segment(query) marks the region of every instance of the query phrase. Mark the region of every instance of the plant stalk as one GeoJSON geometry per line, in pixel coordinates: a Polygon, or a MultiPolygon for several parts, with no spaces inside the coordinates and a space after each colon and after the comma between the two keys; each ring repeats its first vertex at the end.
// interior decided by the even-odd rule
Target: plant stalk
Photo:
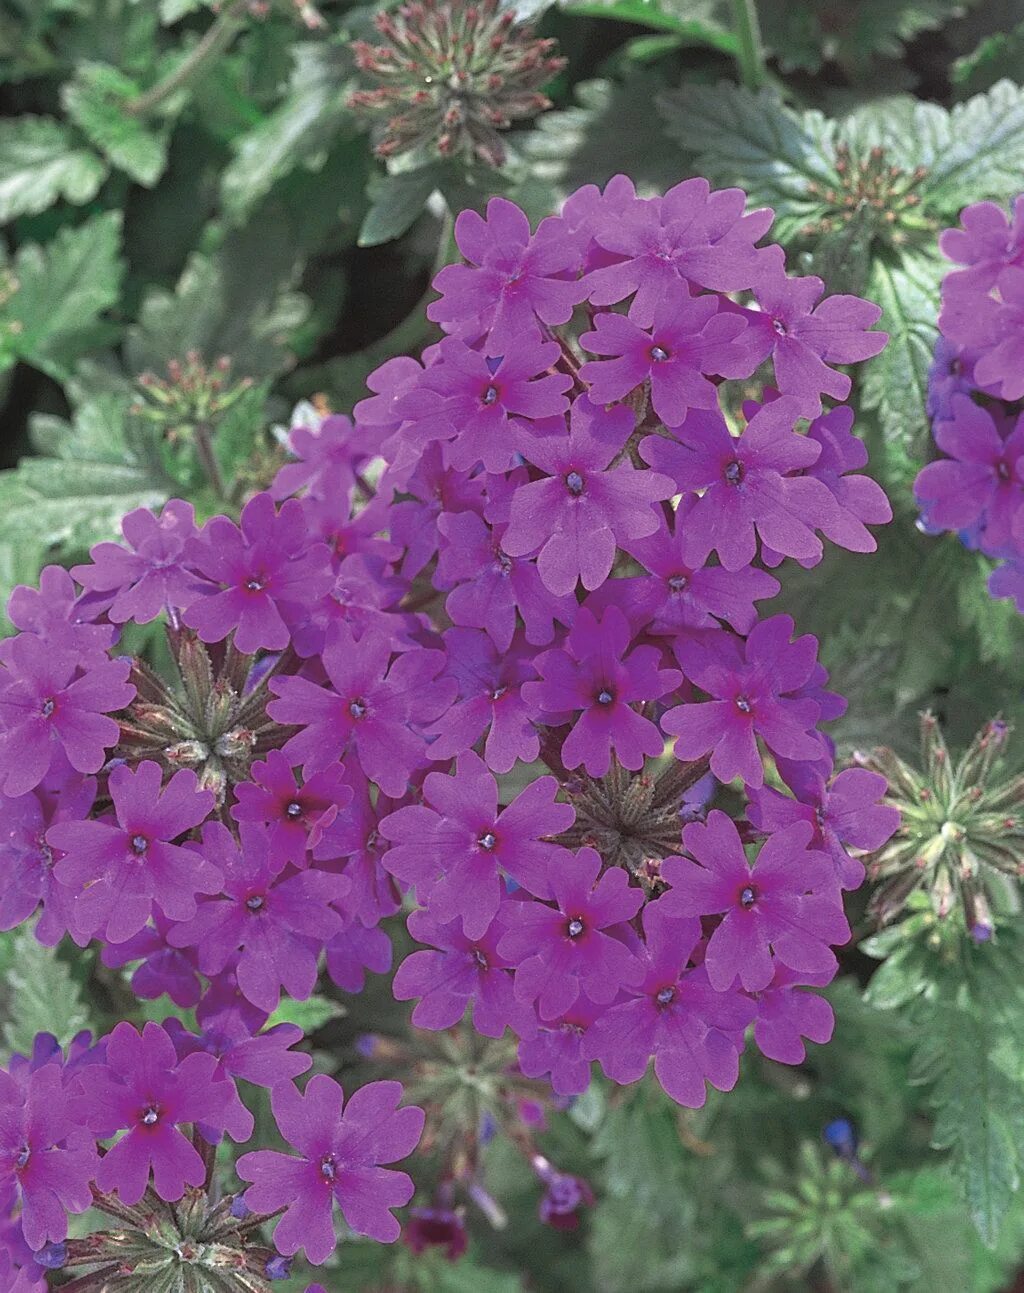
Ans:
{"type": "Polygon", "coordinates": [[[146,116],[180,89],[193,80],[225,51],[241,28],[241,19],[247,0],[234,0],[219,15],[192,49],[164,79],[123,105],[129,115],[139,117],[146,116]]]}
{"type": "Polygon", "coordinates": [[[738,43],[737,59],[742,85],[755,93],[762,88],[766,81],[766,62],[755,0],[731,0],[733,15],[733,27],[738,43]]]}

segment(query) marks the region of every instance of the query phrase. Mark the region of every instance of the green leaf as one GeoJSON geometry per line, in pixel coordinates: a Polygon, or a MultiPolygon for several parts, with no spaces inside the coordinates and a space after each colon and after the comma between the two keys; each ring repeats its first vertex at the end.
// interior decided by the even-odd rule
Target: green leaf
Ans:
{"type": "Polygon", "coordinates": [[[205,0],[159,0],[159,14],[161,23],[166,26],[172,25],[182,18],[198,11],[205,7],[205,0]]]}
{"type": "Polygon", "coordinates": [[[141,93],[141,86],[115,68],[100,63],[87,63],[78,68],[74,79],[66,83],[62,89],[62,101],[70,117],[113,165],[144,186],[152,187],[164,171],[167,160],[166,130],[156,131],[129,111],[127,104],[141,93]]]}
{"type": "Polygon", "coordinates": [[[777,212],[773,235],[784,241],[808,223],[821,218],[825,208],[815,188],[831,189],[840,183],[833,165],[834,124],[816,111],[797,113],[788,109],[772,91],[755,93],[724,81],[716,86],[687,85],[659,96],[658,107],[669,135],[694,157],[693,172],[704,175],[714,184],[724,186],[739,185],[747,191],[751,206],[769,205],[777,212]]]}
{"type": "Polygon", "coordinates": [[[1004,201],[1021,190],[1021,174],[1024,169],[1024,89],[1007,79],[996,83],[991,90],[955,106],[948,115],[931,104],[918,104],[920,162],[930,170],[920,191],[927,204],[953,218],[964,204],[988,198],[1004,201]],[[939,113],[944,119],[944,125],[939,124],[939,113]]]}
{"type": "Polygon", "coordinates": [[[10,1050],[30,1055],[36,1033],[43,1032],[54,1034],[61,1045],[66,1045],[89,1021],[88,1011],[82,999],[81,990],[64,961],[59,958],[55,949],[46,947],[39,943],[29,928],[24,928],[13,939],[13,962],[6,973],[7,1017],[3,1030],[4,1040],[10,1050]]]}
{"type": "Polygon", "coordinates": [[[898,446],[915,463],[922,466],[930,428],[926,407],[929,372],[936,342],[940,282],[947,266],[937,254],[907,253],[899,258],[889,254],[879,254],[872,265],[866,295],[884,311],[879,326],[889,334],[889,342],[881,354],[869,362],[863,378],[862,397],[865,408],[877,409],[884,438],[898,446]]]}
{"type": "Polygon", "coordinates": [[[120,255],[121,213],[112,211],[98,215],[80,226],[62,228],[53,240],[44,246],[28,244],[20,248],[11,266],[11,289],[0,305],[0,369],[20,358],[62,381],[68,378],[76,357],[110,339],[110,327],[100,321],[101,314],[118,300],[123,271],[120,255]]]}
{"type": "Polygon", "coordinates": [[[784,72],[800,70],[817,74],[825,62],[837,62],[854,77],[863,77],[872,71],[873,63],[878,57],[899,58],[903,55],[903,44],[923,32],[935,30],[965,10],[965,0],[860,0],[855,4],[838,3],[834,0],[804,0],[798,5],[785,0],[759,0],[758,6],[764,40],[784,72]]]}
{"type": "Polygon", "coordinates": [[[369,193],[371,205],[363,221],[359,234],[359,245],[363,247],[375,246],[398,238],[409,229],[422,212],[427,201],[440,184],[448,169],[443,163],[395,173],[379,172],[370,180],[369,193]]]}
{"type": "Polygon", "coordinates": [[[299,1001],[284,997],[267,1022],[267,1027],[285,1023],[297,1025],[307,1034],[314,1032],[328,1022],[345,1014],[344,1008],[340,1003],[322,996],[314,995],[306,1000],[299,1001]]]}
{"type": "Polygon", "coordinates": [[[38,214],[62,198],[77,204],[87,203],[95,196],[107,173],[105,164],[89,150],[78,145],[71,133],[65,126],[50,118],[34,116],[21,116],[0,120],[0,222],[6,223],[19,216],[38,214]]]}
{"type": "Polygon", "coordinates": [[[736,54],[738,46],[737,40],[729,24],[727,7],[718,0],[563,0],[561,8],[572,15],[600,18],[630,23],[676,34],[683,38],[686,44],[703,45],[732,56],[736,54]]]}
{"type": "Polygon", "coordinates": [[[33,419],[32,430],[36,443],[47,455],[23,459],[15,469],[0,472],[0,605],[5,605],[10,588],[17,582],[33,581],[42,561],[68,555],[83,556],[94,543],[117,536],[122,515],[140,506],[158,508],[168,497],[172,486],[159,460],[159,447],[145,439],[146,428],[137,427],[127,416],[128,396],[113,391],[86,394],[71,384],[71,394],[79,400],[72,424],[51,416],[33,419]]]}
{"type": "MultiPolygon", "coordinates": [[[[211,256],[193,252],[173,293],[154,287],[145,297],[136,322],[129,330],[125,351],[128,368],[132,373],[163,372],[169,362],[195,350],[209,362],[225,354],[232,359],[233,375],[260,377],[287,369],[295,360],[288,347],[291,335],[307,318],[308,299],[282,285],[274,273],[255,273],[253,256],[259,253],[259,241],[236,235],[211,256]]],[[[299,263],[289,256],[286,281],[298,278],[299,263]]]]}
{"type": "Polygon", "coordinates": [[[1017,77],[1024,58],[1024,20],[1007,31],[997,31],[982,38],[973,51],[956,59],[951,65],[950,76],[953,83],[962,90],[977,92],[985,90],[1001,79],[1017,77]]]}
{"type": "Polygon", "coordinates": [[[242,220],[269,191],[275,182],[301,165],[318,170],[327,150],[351,116],[344,103],[353,84],[347,51],[341,47],[301,42],[292,48],[295,64],[287,95],[277,108],[252,129],[233,142],[235,157],[222,174],[221,195],[226,214],[237,223],[242,220]]]}

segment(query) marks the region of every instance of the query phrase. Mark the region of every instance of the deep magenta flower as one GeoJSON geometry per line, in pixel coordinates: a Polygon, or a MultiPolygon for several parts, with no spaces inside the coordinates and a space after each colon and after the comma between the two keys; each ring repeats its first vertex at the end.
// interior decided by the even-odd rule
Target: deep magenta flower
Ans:
{"type": "Polygon", "coordinates": [[[823,1044],[831,1039],[835,1021],[831,1004],[820,995],[803,990],[805,986],[820,986],[831,978],[831,972],[816,975],[798,974],[777,961],[774,976],[769,986],[755,995],[757,1014],[754,1024],[754,1039],[763,1054],[781,1063],[802,1064],[806,1057],[805,1039],[823,1044]]]}
{"type": "Polygon", "coordinates": [[[612,305],[635,293],[628,314],[642,327],[650,326],[657,306],[669,296],[678,297],[688,284],[728,293],[749,288],[760,278],[766,254],[753,246],[771,225],[772,213],[766,209],[745,213],[746,195],[738,189],[712,191],[706,179],[694,177],[674,186],[662,198],[639,199],[611,189],[620,177],[608,183],[606,198],[611,192],[612,202],[601,205],[588,222],[598,245],[611,254],[609,263],[591,269],[584,281],[592,304],[612,305]]]}
{"type": "Polygon", "coordinates": [[[119,968],[136,961],[141,962],[132,974],[131,989],[141,1000],[154,1000],[166,994],[175,1004],[184,1009],[195,1006],[199,1002],[201,990],[196,959],[191,949],[180,949],[169,945],[168,937],[175,924],[158,910],[153,913],[153,921],[137,934],[121,943],[106,943],[101,952],[102,963],[109,968],[119,968]]]}
{"type": "Polygon", "coordinates": [[[440,761],[468,751],[486,733],[483,756],[489,768],[498,773],[508,773],[518,760],[529,765],[539,756],[539,733],[521,693],[523,684],[537,676],[532,654],[522,643],[500,652],[486,633],[472,629],[454,628],[445,631],[444,640],[448,661],[445,673],[458,683],[457,699],[428,730],[431,757],[440,761]]]}
{"type": "Polygon", "coordinates": [[[237,650],[251,654],[260,649],[281,650],[289,644],[289,631],[286,621],[290,605],[305,606],[329,591],[332,581],[328,566],[327,546],[310,542],[301,504],[295,500],[285,502],[278,513],[269,492],[255,495],[243,508],[239,525],[220,515],[206,523],[199,537],[190,541],[187,550],[190,561],[212,586],[208,592],[191,601],[182,618],[206,643],[220,642],[233,631],[237,650]]]}
{"type": "Polygon", "coordinates": [[[884,332],[868,331],[882,316],[880,306],[851,295],[835,295],[820,301],[826,285],[817,277],[792,278],[784,273],[781,257],[773,260],[754,288],[761,314],[752,317],[772,342],[775,385],[784,396],[793,396],[801,416],[816,417],[822,413],[821,394],[842,402],[852,389],[850,375],[836,371],[831,365],[856,363],[873,357],[883,349],[889,337],[884,332]]]}
{"type": "Polygon", "coordinates": [[[268,705],[268,714],[278,722],[303,728],[284,745],[284,756],[303,767],[304,777],[315,776],[350,750],[369,779],[394,798],[403,794],[413,769],[427,759],[425,742],[413,727],[436,718],[455,696],[454,680],[433,681],[445,664],[441,651],[415,649],[399,655],[391,665],[391,643],[378,632],[368,631],[357,642],[346,625],[335,626],[321,658],[330,686],[324,687],[302,676],[274,677],[269,685],[279,698],[268,705]]]}
{"type": "Polygon", "coordinates": [[[266,1150],[247,1153],[238,1160],[237,1171],[243,1180],[251,1182],[244,1199],[253,1211],[270,1213],[286,1209],[273,1234],[278,1251],[288,1256],[302,1249],[313,1265],[325,1262],[338,1243],[332,1219],[333,1203],[337,1202],[349,1228],[384,1243],[398,1239],[401,1228],[389,1209],[406,1204],[414,1193],[411,1178],[381,1166],[405,1158],[416,1147],[423,1130],[424,1112],[415,1106],[397,1107],[403,1091],[398,1082],[375,1082],[360,1088],[345,1103],[341,1086],[322,1073],[310,1079],[303,1094],[290,1082],[275,1086],[271,1097],[274,1116],[283,1138],[298,1151],[299,1157],[266,1150]]]}
{"type": "Polygon", "coordinates": [[[427,308],[427,316],[450,332],[473,339],[486,331],[489,352],[500,355],[515,348],[521,338],[535,330],[537,318],[549,325],[566,324],[575,305],[584,298],[586,288],[571,273],[578,263],[578,243],[560,218],[546,218],[532,235],[527,217],[514,203],[496,196],[487,203],[486,218],[471,210],[462,211],[456,219],[455,239],[468,265],[447,265],[434,279],[434,287],[443,295],[427,308]]]}
{"type": "Polygon", "coordinates": [[[265,761],[252,764],[252,782],[240,782],[235,788],[237,802],[232,806],[231,815],[237,822],[256,822],[266,826],[272,862],[280,871],[288,862],[300,868],[307,864],[309,851],[316,847],[324,832],[352,799],[352,788],[344,782],[344,769],[339,765],[329,766],[299,787],[287,759],[279,750],[270,750],[265,761]]]}
{"type": "Polygon", "coordinates": [[[119,736],[119,724],[107,715],[126,706],[135,697],[135,688],[128,680],[132,663],[127,657],[88,665],[82,670],[80,656],[52,648],[40,650],[40,639],[31,633],[23,633],[3,644],[0,689],[0,791],[11,798],[32,791],[46,776],[60,750],[75,771],[90,774],[98,772],[119,736]]]}
{"type": "Polygon", "coordinates": [[[353,798],[344,811],[325,829],[323,837],[315,847],[314,857],[329,864],[344,858],[344,873],[351,886],[344,899],[345,910],[352,913],[367,927],[375,926],[381,919],[394,913],[401,906],[401,894],[395,882],[382,865],[382,858],[389,845],[380,832],[380,821],[396,808],[396,802],[379,792],[371,797],[371,784],[357,766],[345,769],[346,780],[353,791],[353,798]]]}
{"type": "Polygon", "coordinates": [[[90,550],[91,563],[73,567],[71,572],[75,580],[107,606],[108,617],[117,624],[132,620],[140,624],[152,622],[166,607],[181,609],[194,600],[203,583],[186,555],[187,544],[196,536],[194,509],[189,502],[173,499],[165,504],[159,517],[146,508],[135,509],[122,519],[121,528],[127,546],[112,542],[99,543],[90,550]]]}
{"type": "Polygon", "coordinates": [[[945,529],[960,529],[983,521],[985,546],[996,551],[1015,541],[1024,542],[1024,418],[1019,418],[1005,439],[1001,434],[992,415],[965,395],[953,395],[951,420],[936,423],[934,434],[937,445],[948,456],[925,466],[916,478],[914,490],[928,524],[945,529]]]}
{"type": "Polygon", "coordinates": [[[754,792],[748,816],[757,829],[772,833],[801,821],[810,823],[814,831],[812,846],[830,853],[840,884],[847,889],[856,889],[864,878],[864,866],[847,852],[849,847],[870,852],[880,849],[898,828],[900,817],[898,808],[878,802],[886,793],[887,783],[882,775],[863,768],[845,768],[826,785],[813,765],[797,764],[803,774],[798,780],[788,774],[796,798],[791,798],[770,787],[754,792]]]}
{"type": "Polygon", "coordinates": [[[84,668],[106,663],[108,651],[116,639],[117,632],[114,625],[94,622],[104,609],[103,604],[85,594],[80,595],[75,582],[63,567],[51,565],[41,569],[38,589],[20,586],[13,590],[7,604],[8,617],[14,626],[45,641],[49,649],[75,656],[84,668]]]}
{"type": "Polygon", "coordinates": [[[628,317],[614,313],[597,314],[594,330],[581,335],[580,345],[590,353],[610,358],[583,364],[579,377],[590,385],[590,399],[604,405],[623,398],[648,379],[653,409],[668,427],[681,426],[690,408],[718,409],[718,388],[707,376],[748,377],[759,362],[755,348],[744,343],[748,325],[740,313],[720,310],[718,298],[711,295],[688,297],[674,294],[664,298],[655,310],[651,329],[640,328],[628,317]]]}
{"type": "Polygon", "coordinates": [[[242,825],[240,850],[227,829],[221,823],[210,823],[204,828],[202,850],[210,865],[223,876],[222,895],[201,904],[191,919],[185,919],[168,937],[174,947],[196,946],[200,967],[205,975],[219,975],[238,952],[236,971],[239,987],[248,1000],[269,1014],[277,1007],[282,986],[294,999],[308,999],[316,986],[318,954],[323,944],[343,928],[342,918],[329,904],[347,894],[350,882],[342,875],[311,869],[292,874],[279,868],[265,831],[255,825],[242,825]]]}
{"type": "Polygon", "coordinates": [[[799,412],[797,402],[784,396],[761,407],[738,438],[732,436],[720,412],[691,411],[683,425],[674,431],[675,441],[652,435],[641,442],[640,452],[645,461],[672,476],[681,492],[701,491],[689,516],[699,558],[715,550],[726,569],[734,572],[750,564],[758,552],[756,538],[779,553],[813,564],[822,556],[822,544],[813,531],[835,525],[838,504],[825,483],[812,477],[787,474],[812,466],[822,452],[820,442],[792,431],[799,412]]]}
{"type": "Polygon", "coordinates": [[[687,1107],[701,1107],[706,1100],[706,1082],[721,1090],[730,1090],[736,1083],[744,1029],[755,1017],[754,1003],[740,993],[711,989],[703,969],[687,968],[701,937],[700,921],[690,916],[674,916],[668,903],[656,902],[645,907],[643,922],[646,943],[641,956],[645,975],[639,983],[624,987],[625,1000],[608,1008],[587,1032],[582,1053],[589,1059],[598,1059],[607,1075],[619,1083],[630,1083],[642,1077],[652,1056],[657,1081],[672,1099],[687,1107]]]}
{"type": "Polygon", "coordinates": [[[296,460],[281,467],[275,478],[270,493],[275,500],[282,500],[303,491],[314,497],[335,500],[348,497],[355,484],[356,463],[366,456],[365,447],[350,418],[339,413],[316,419],[316,426],[293,426],[288,437],[288,446],[296,460]]]}
{"type": "Polygon", "coordinates": [[[542,1021],[565,1015],[582,993],[601,1006],[613,1000],[623,984],[639,979],[642,967],[623,942],[607,932],[634,917],[643,902],[642,890],[630,886],[626,871],[614,867],[601,875],[602,861],[595,849],[583,848],[575,855],[558,860],[551,868],[549,882],[556,906],[540,902],[513,903],[509,909],[510,926],[499,942],[499,952],[516,965],[515,993],[518,1000],[536,1004],[542,1021]]]}
{"type": "Polygon", "coordinates": [[[528,1035],[522,1037],[518,1051],[518,1065],[525,1076],[535,1078],[548,1076],[554,1093],[563,1097],[578,1095],[588,1089],[591,1078],[591,1061],[583,1054],[583,1044],[589,1028],[604,1014],[607,1006],[594,1004],[585,994],[580,994],[570,1008],[560,1017],[549,1021],[535,1021],[528,1035]]]}
{"type": "Polygon", "coordinates": [[[616,606],[610,605],[599,622],[588,609],[582,607],[562,649],[545,652],[537,659],[542,681],[523,683],[523,698],[536,711],[554,716],[579,715],[561,747],[561,761],[569,770],[582,765],[591,776],[602,776],[608,771],[613,750],[621,766],[636,770],[642,767],[645,756],[661,755],[664,741],[656,725],[630,706],[661,698],[677,687],[682,678],[678,671],[658,669],[662,653],[654,646],[638,646],[626,654],[632,636],[626,619],[616,606]]]}
{"type": "Polygon", "coordinates": [[[0,930],[8,930],[28,919],[42,903],[42,911],[35,927],[36,938],[47,945],[56,945],[73,924],[73,893],[57,881],[53,871],[60,854],[46,840],[47,828],[58,822],[83,820],[95,801],[96,781],[76,774],[65,764],[64,768],[50,773],[35,790],[13,799],[0,798],[3,825],[0,829],[0,930]]]}
{"type": "Polygon", "coordinates": [[[720,993],[729,990],[738,978],[744,989],[753,993],[765,989],[772,980],[776,960],[800,973],[835,973],[836,959],[828,944],[842,944],[851,936],[839,899],[831,858],[807,847],[814,831],[802,821],[766,839],[752,865],[748,862],[734,822],[725,813],[713,808],[705,823],[691,823],[683,829],[684,846],[697,862],[680,857],[665,859],[661,873],[672,888],[666,898],[667,910],[686,916],[723,915],[707,943],[704,964],[711,986],[720,993]]]}
{"type": "Polygon", "coordinates": [[[565,414],[570,404],[564,393],[573,385],[569,374],[548,372],[561,352],[556,342],[543,342],[535,330],[516,338],[515,345],[504,356],[491,359],[453,336],[440,342],[440,361],[429,368],[414,390],[398,401],[397,410],[408,421],[407,436],[426,442],[435,438],[446,442],[447,461],[458,471],[467,471],[482,463],[485,471],[499,473],[508,470],[516,454],[512,418],[539,419],[565,414]]]}
{"type": "Polygon", "coordinates": [[[78,1118],[97,1136],[104,1139],[125,1132],[100,1161],[95,1180],[101,1191],[116,1190],[122,1202],[131,1206],[141,1199],[152,1177],[153,1188],[162,1199],[174,1202],[182,1197],[187,1185],[200,1186],[206,1177],[202,1156],[180,1129],[182,1125],[200,1123],[221,1132],[226,1129],[234,1094],[230,1079],[217,1079],[218,1062],[212,1054],[194,1053],[179,1061],[172,1041],[165,1029],[149,1021],[140,1034],[129,1022],[116,1025],[107,1042],[105,1063],[86,1066],[77,1073],[75,1089],[78,1118]]]}
{"type": "Polygon", "coordinates": [[[738,633],[747,634],[757,621],[755,602],[776,596],[781,586],[769,573],[749,566],[731,572],[721,565],[709,565],[691,515],[697,499],[691,496],[681,500],[673,519],[673,530],[664,522],[652,535],[624,542],[621,546],[651,574],[609,581],[593,597],[591,604],[616,605],[626,615],[634,632],[644,629],[653,634],[674,636],[686,630],[717,627],[717,621],[725,621],[738,633]]]}
{"type": "Polygon", "coordinates": [[[508,650],[517,629],[517,613],[521,617],[527,642],[543,646],[553,640],[555,620],[567,626],[572,623],[577,605],[571,593],[556,595],[544,583],[534,561],[510,556],[501,546],[506,529],[504,525],[489,526],[477,512],[468,510],[440,515],[437,524],[444,541],[440,550],[434,580],[436,588],[451,589],[446,600],[446,611],[455,625],[486,630],[500,653],[508,650]]]}
{"type": "Polygon", "coordinates": [[[659,521],[653,505],[675,492],[671,479],[656,472],[639,472],[626,461],[612,465],[633,429],[634,416],[626,407],[602,408],[581,395],[572,406],[568,435],[523,435],[519,443],[524,456],[548,477],[521,486],[512,499],[510,523],[502,541],[504,549],[512,557],[538,553],[538,569],[547,589],[559,596],[573,592],[579,579],[588,590],[596,589],[609,575],[618,543],[654,532],[659,521]]]}
{"type": "Polygon", "coordinates": [[[865,443],[853,433],[854,411],[847,406],[839,406],[828,411],[811,423],[807,437],[821,444],[821,454],[807,472],[824,483],[836,499],[837,515],[822,522],[820,527],[823,534],[838,545],[850,551],[873,552],[877,546],[875,538],[866,529],[867,525],[885,524],[892,519],[891,507],[882,488],[870,477],[854,473],[869,462],[865,443]]]}
{"type": "Polygon", "coordinates": [[[758,623],[745,641],[716,631],[702,639],[679,639],[675,647],[686,677],[713,699],[703,702],[690,702],[670,710],[662,717],[662,730],[676,736],[675,754],[683,760],[694,760],[711,751],[710,770],[724,783],[740,775],[749,786],[761,787],[765,776],[756,740],[759,736],[773,753],[794,760],[818,758],[821,749],[813,731],[822,711],[819,703],[801,692],[815,677],[817,641],[811,634],[790,641],[794,626],[790,616],[780,615],[758,623]]]}
{"type": "Polygon", "coordinates": [[[60,1242],[67,1236],[67,1213],[82,1213],[92,1206],[91,1182],[99,1164],[94,1140],[73,1115],[60,1064],[47,1064],[26,1073],[19,1082],[0,1069],[0,1199],[19,1198],[21,1205],[21,1228],[28,1246],[36,1251],[49,1241],[60,1242]]]}
{"type": "Polygon", "coordinates": [[[398,968],[391,988],[397,1001],[420,998],[412,1014],[413,1026],[436,1030],[452,1027],[461,1019],[472,1001],[474,1028],[486,1037],[501,1037],[508,1025],[527,1033],[532,1032],[533,1012],[516,1000],[513,993],[512,964],[497,951],[498,942],[506,927],[501,909],[481,936],[471,939],[462,932],[459,921],[440,923],[424,910],[411,913],[408,923],[409,932],[417,942],[430,945],[409,955],[398,968]]]}
{"type": "Polygon", "coordinates": [[[439,923],[460,919],[467,938],[481,938],[497,913],[502,898],[502,870],[537,897],[550,897],[550,875],[570,857],[566,850],[550,841],[576,820],[572,806],[555,800],[559,785],[553,776],[534,780],[499,813],[497,783],[480,758],[472,751],[460,756],[454,777],[433,771],[424,779],[423,805],[404,806],[381,822],[380,832],[394,844],[382,862],[402,882],[416,887],[417,898],[439,923]]]}
{"type": "Polygon", "coordinates": [[[205,820],[215,804],[212,792],[199,789],[195,773],[184,768],[175,773],[161,791],[162,771],[157,763],[144,760],[135,770],[123,765],[113,769],[107,781],[116,819],[60,822],[47,830],[46,842],[64,853],[54,869],[59,882],[74,891],[74,923],[88,936],[99,934],[114,944],[132,937],[144,927],[156,906],[171,920],[187,920],[196,913],[196,895],[218,893],[222,878],[220,870],[195,851],[172,843],[205,820]]]}

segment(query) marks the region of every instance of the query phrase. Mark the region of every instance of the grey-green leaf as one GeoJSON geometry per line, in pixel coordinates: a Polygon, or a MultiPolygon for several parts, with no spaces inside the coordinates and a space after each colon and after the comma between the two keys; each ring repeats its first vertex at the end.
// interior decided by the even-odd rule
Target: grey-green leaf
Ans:
{"type": "Polygon", "coordinates": [[[95,196],[107,173],[106,165],[91,150],[80,145],[66,126],[50,118],[25,115],[0,121],[0,223],[5,223],[19,216],[37,214],[61,199],[77,204],[88,202],[95,196]]]}
{"type": "Polygon", "coordinates": [[[114,67],[92,62],[79,67],[74,78],[63,86],[62,99],[69,116],[113,165],[147,188],[154,185],[166,167],[167,153],[166,130],[157,129],[132,114],[127,104],[141,92],[141,87],[114,67]]]}

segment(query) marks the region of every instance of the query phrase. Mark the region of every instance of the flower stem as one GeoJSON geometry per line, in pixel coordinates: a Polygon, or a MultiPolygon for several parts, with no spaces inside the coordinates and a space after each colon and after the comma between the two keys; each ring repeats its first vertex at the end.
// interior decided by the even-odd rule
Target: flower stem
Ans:
{"type": "Polygon", "coordinates": [[[756,92],[765,84],[766,78],[765,56],[755,0],[732,0],[733,27],[738,43],[737,59],[742,83],[748,89],[756,92]]]}
{"type": "Polygon", "coordinates": [[[146,116],[189,82],[193,80],[225,51],[241,26],[241,17],[246,6],[246,0],[235,0],[223,10],[188,54],[163,79],[135,98],[125,103],[124,108],[130,116],[146,116]]]}
{"type": "Polygon", "coordinates": [[[225,500],[229,498],[213,445],[211,425],[205,422],[199,422],[194,425],[195,446],[200,463],[218,499],[225,500]]]}

